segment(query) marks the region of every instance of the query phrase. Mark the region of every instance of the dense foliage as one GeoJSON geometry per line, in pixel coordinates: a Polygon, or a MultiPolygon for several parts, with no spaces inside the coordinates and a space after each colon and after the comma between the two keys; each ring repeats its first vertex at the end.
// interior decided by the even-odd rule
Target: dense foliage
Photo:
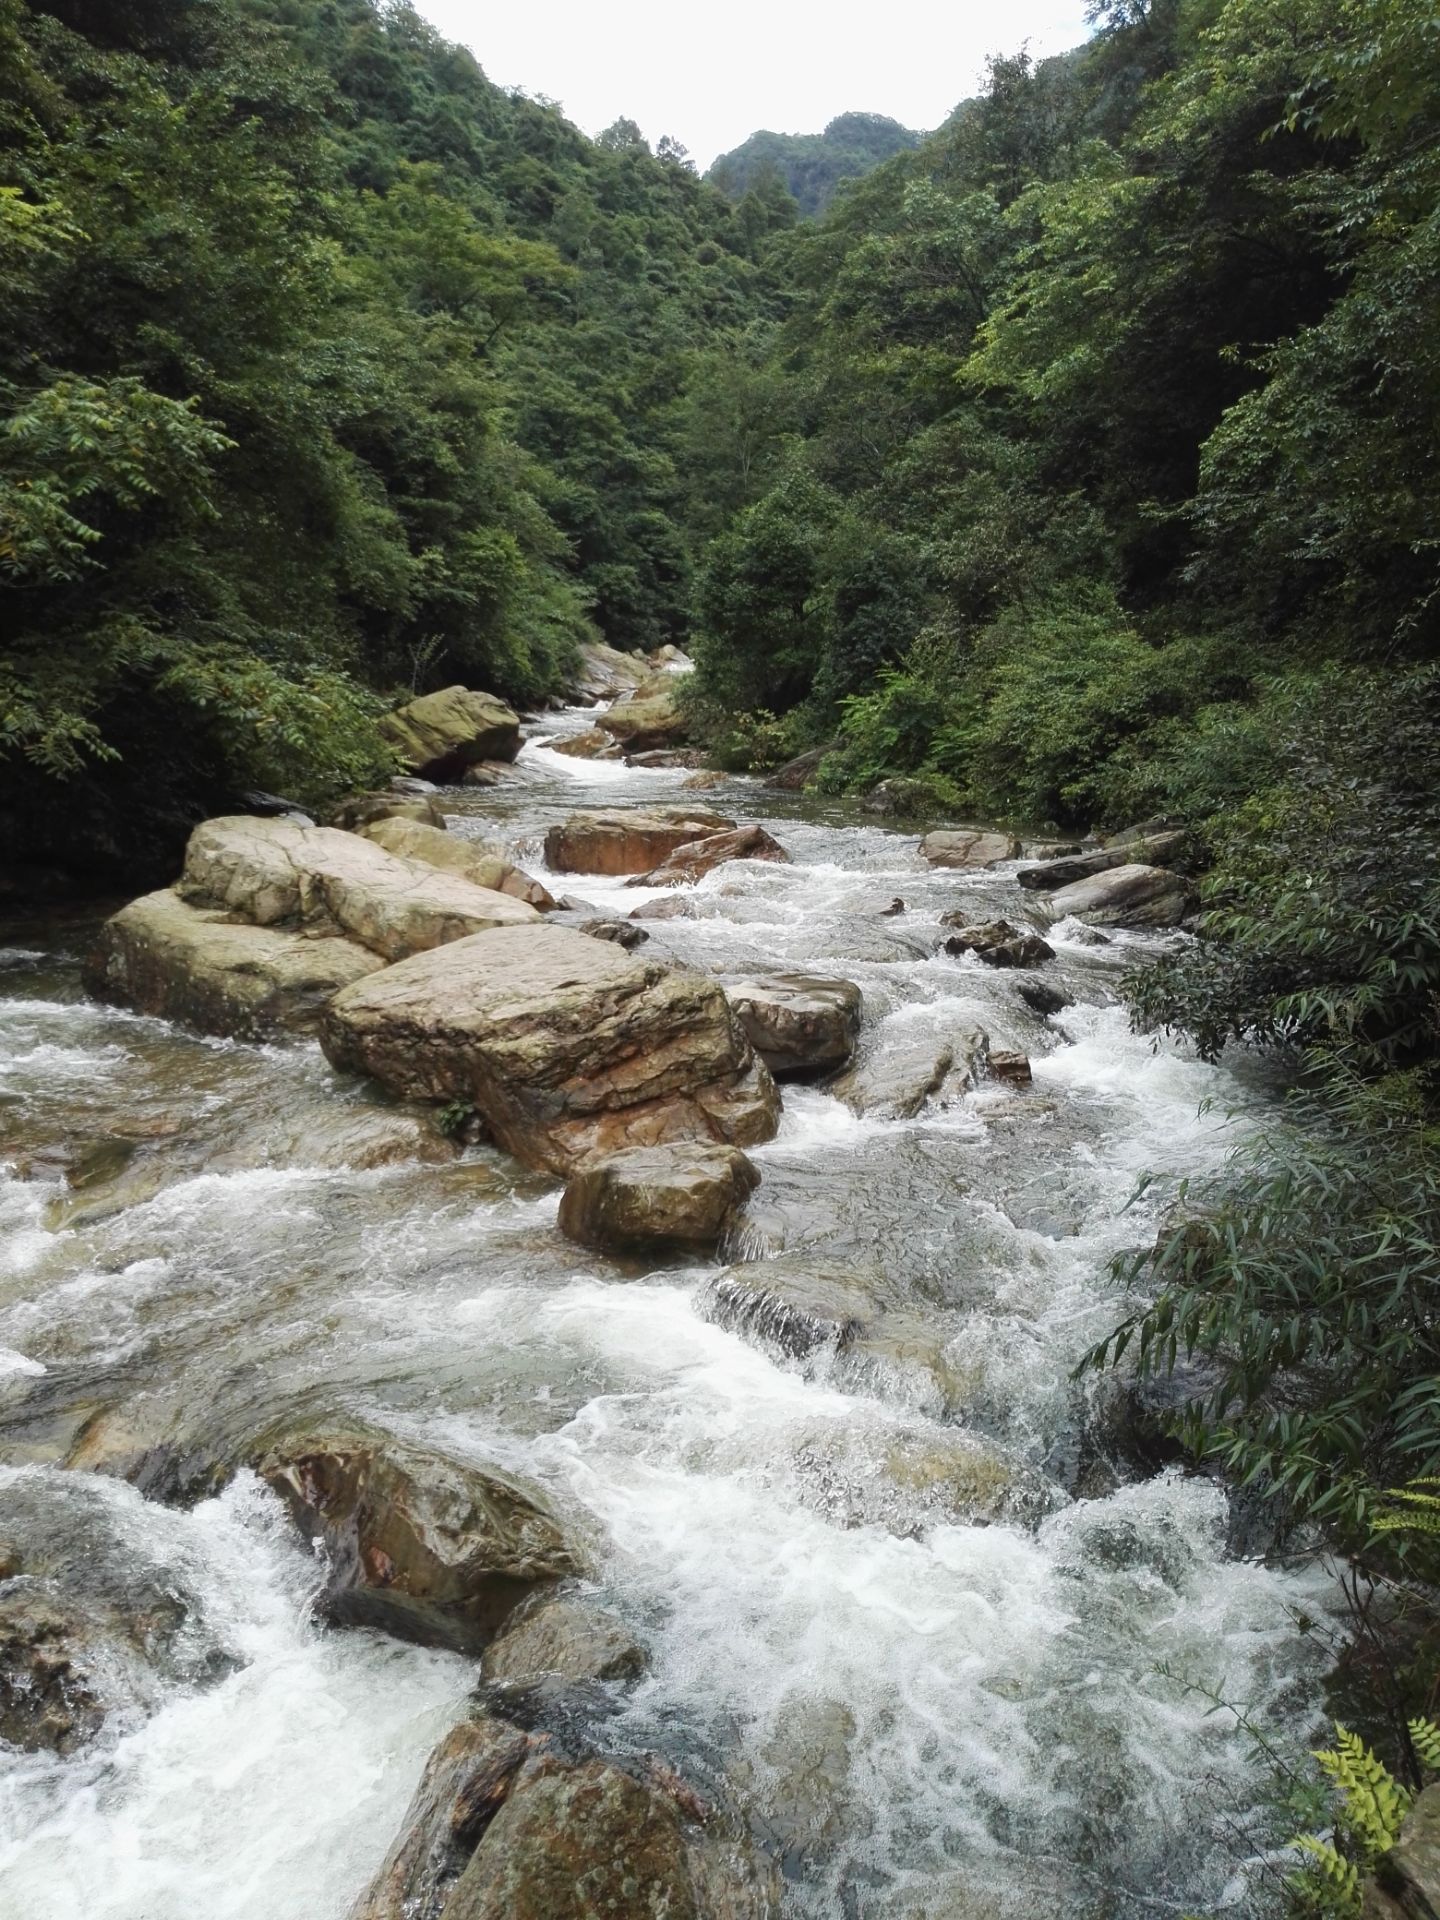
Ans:
{"type": "Polygon", "coordinates": [[[626,125],[590,143],[551,109],[501,92],[406,5],[337,0],[123,0],[99,10],[62,0],[0,0],[0,620],[0,823],[27,852],[135,868],[167,860],[188,819],[246,784],[318,796],[387,767],[373,721],[385,698],[460,678],[525,700],[559,685],[578,640],[597,631],[627,646],[651,646],[684,633],[693,547],[680,468],[690,367],[698,350],[745,334],[767,307],[755,252],[773,217],[756,203],[733,208],[677,158],[656,158],[626,125]]]}
{"type": "Polygon", "coordinates": [[[922,137],[882,114],[850,112],[831,120],[820,134],[781,134],[765,130],[754,133],[738,147],[716,158],[705,177],[736,202],[768,176],[778,177],[805,217],[825,211],[843,181],[859,178],[893,155],[916,147],[922,137]]]}

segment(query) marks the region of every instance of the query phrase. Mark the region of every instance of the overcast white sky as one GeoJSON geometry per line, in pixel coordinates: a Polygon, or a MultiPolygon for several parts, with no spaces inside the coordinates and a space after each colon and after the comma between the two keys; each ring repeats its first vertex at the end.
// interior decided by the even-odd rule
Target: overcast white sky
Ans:
{"type": "Polygon", "coordinates": [[[758,128],[811,133],[848,109],[885,113],[918,130],[937,127],[957,102],[973,93],[987,53],[1015,51],[1026,40],[1036,55],[1062,51],[1085,38],[1084,0],[1014,0],[984,6],[972,0],[831,0],[831,4],[777,4],[775,0],[725,0],[703,11],[668,0],[513,0],[500,8],[473,0],[416,0],[420,10],[449,37],[470,46],[493,82],[558,100],[571,120],[593,135],[623,115],[635,120],[652,143],[667,132],[688,147],[701,170],[758,128]]]}

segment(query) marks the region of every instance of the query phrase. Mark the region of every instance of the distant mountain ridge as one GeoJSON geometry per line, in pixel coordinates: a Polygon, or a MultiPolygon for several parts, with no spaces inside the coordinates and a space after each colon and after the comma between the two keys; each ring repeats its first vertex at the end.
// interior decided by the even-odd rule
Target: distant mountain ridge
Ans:
{"type": "Polygon", "coordinates": [[[805,217],[824,211],[842,181],[861,177],[897,153],[917,147],[925,135],[906,128],[889,116],[851,111],[834,118],[820,134],[784,134],[766,130],[755,131],[743,144],[718,158],[704,177],[736,202],[767,172],[778,172],[805,217]]]}

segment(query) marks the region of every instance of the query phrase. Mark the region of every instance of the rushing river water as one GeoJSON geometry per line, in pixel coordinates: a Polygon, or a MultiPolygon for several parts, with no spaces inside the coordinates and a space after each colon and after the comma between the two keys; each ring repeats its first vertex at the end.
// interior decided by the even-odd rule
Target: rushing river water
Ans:
{"type": "MultiPolygon", "coordinates": [[[[1244,1741],[1157,1667],[1205,1681],[1302,1731],[1322,1654],[1295,1619],[1329,1605],[1323,1576],[1237,1556],[1218,1487],[1174,1469],[1147,1479],[1117,1463],[1073,1362],[1117,1316],[1107,1259],[1150,1238],[1178,1179],[1214,1167],[1267,1094],[1261,1082],[1130,1035],[1112,988],[1139,939],[1052,935],[1075,1006],[1046,1023],[1019,1002],[1014,977],[938,953],[938,915],[955,905],[1023,917],[1024,899],[1008,874],[929,872],[908,837],[826,804],[735,781],[704,802],[769,825],[794,863],[723,866],[688,895],[694,916],[648,923],[653,952],[718,971],[781,967],[844,975],[864,988],[867,1047],[921,1028],[974,1027],[1033,1056],[1033,1088],[986,1086],[951,1109],[906,1122],[861,1120],[822,1090],[792,1086],[737,1248],[748,1260],[801,1251],[902,1288],[928,1339],[845,1363],[785,1360],[706,1316],[710,1264],[615,1262],[579,1251],[556,1232],[557,1185],[484,1148],[451,1163],[349,1168],[334,1139],[379,1096],[332,1073],[315,1047],[221,1044],[86,1001],[71,940],[24,934],[0,965],[0,1209],[0,1535],[8,1502],[41,1503],[60,1533],[97,1527],[187,1604],[218,1657],[70,1758],[0,1752],[0,1917],[24,1920],[341,1920],[390,1843],[429,1748],[455,1717],[475,1676],[469,1661],[311,1622],[314,1564],[249,1475],[190,1508],[159,1505],[118,1479],[60,1468],[79,1435],[203,1449],[236,1441],[296,1405],[345,1410],[542,1481],[587,1527],[604,1598],[648,1644],[652,1665],[605,1734],[619,1746],[660,1750],[700,1781],[725,1781],[784,1864],[793,1920],[964,1920],[1177,1913],[1242,1892],[1249,1814],[1263,1785],[1244,1741]],[[989,1526],[937,1507],[925,1460],[968,1434],[1018,1489],[1011,1516],[989,1526]]],[[[576,805],[680,799],[683,776],[561,757],[540,736],[525,748],[512,784],[444,796],[453,829],[502,839],[538,874],[544,828],[576,805]]],[[[610,912],[650,897],[615,880],[552,880],[610,912]]]]}

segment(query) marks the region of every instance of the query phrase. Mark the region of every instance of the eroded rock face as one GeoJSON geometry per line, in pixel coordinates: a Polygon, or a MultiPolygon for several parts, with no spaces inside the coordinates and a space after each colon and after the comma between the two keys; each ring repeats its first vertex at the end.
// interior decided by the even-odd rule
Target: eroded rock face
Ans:
{"type": "Polygon", "coordinates": [[[692,884],[720,865],[733,860],[745,859],[788,863],[789,855],[762,826],[751,825],[733,830],[710,834],[678,846],[657,869],[632,879],[630,884],[637,886],[664,886],[692,884]]]}
{"type": "Polygon", "coordinates": [[[983,1070],[989,1041],[981,1029],[965,1029],[949,1035],[930,1026],[911,1022],[889,1021],[876,1031],[856,1065],[831,1084],[831,1090],[857,1113],[893,1118],[911,1118],[932,1100],[940,1103],[957,1098],[974,1085],[983,1070]]]}
{"type": "Polygon", "coordinates": [[[780,973],[723,982],[725,993],[751,1044],[775,1077],[803,1077],[840,1069],[850,1061],[860,1029],[863,1011],[862,991],[854,982],[815,975],[780,973]]]}
{"type": "Polygon", "coordinates": [[[933,867],[969,869],[989,867],[1020,856],[1020,842],[1013,835],[976,827],[933,831],[920,842],[920,855],[933,867]]]}
{"type": "Polygon", "coordinates": [[[86,967],[85,985],[96,997],[192,1027],[200,1032],[258,1041],[284,1032],[315,1033],[324,1009],[335,993],[384,967],[382,958],[344,938],[308,936],[271,927],[236,923],[224,910],[190,906],[168,889],[133,900],[104,924],[86,967]]]}
{"type": "Polygon", "coordinates": [[[1004,919],[980,924],[967,924],[963,913],[948,913],[942,916],[942,924],[959,929],[945,940],[944,951],[953,955],[972,953],[985,964],[999,968],[1033,968],[1055,957],[1054,950],[1040,935],[1016,927],[1004,919]]]}
{"type": "Polygon", "coordinates": [[[716,983],[698,974],[677,971],[571,929],[545,924],[500,929],[407,960],[334,999],[320,1031],[326,1054],[338,1067],[369,1073],[402,1096],[472,1101],[496,1142],[528,1165],[566,1173],[592,1158],[606,1158],[629,1147],[714,1139],[745,1147],[774,1136],[780,1107],[770,1075],[755,1057],[716,983]]]}
{"type": "Polygon", "coordinates": [[[523,901],[477,885],[456,872],[420,860],[398,857],[370,839],[333,829],[300,827],[289,822],[236,816],[204,822],[190,837],[179,892],[190,903],[222,907],[260,925],[287,923],[344,935],[390,961],[493,927],[534,923],[538,912],[523,901]]]}
{"type": "Polygon", "coordinates": [[[559,1229],[581,1245],[604,1249],[696,1247],[716,1244],[738,1207],[759,1182],[760,1175],[748,1158],[734,1146],[688,1145],[632,1149],[573,1173],[561,1200],[559,1229]]]}
{"type": "Polygon", "coordinates": [[[625,1770],[599,1754],[543,1731],[527,1732],[497,1715],[481,1711],[446,1735],[431,1757],[397,1843],[349,1920],[774,1920],[779,1888],[774,1873],[680,1777],[658,1762],[625,1770]]]}
{"type": "Polygon", "coordinates": [[[548,831],[545,843],[546,860],[553,871],[616,875],[643,874],[666,861],[676,850],[691,841],[735,829],[736,821],[701,808],[687,809],[624,810],[576,812],[548,831]]]}
{"type": "Polygon", "coordinates": [[[545,1680],[572,1684],[619,1681],[637,1678],[648,1662],[644,1648],[613,1614],[576,1594],[541,1595],[521,1605],[506,1622],[498,1637],[486,1648],[481,1665],[482,1678],[489,1683],[528,1686],[545,1680]]]}
{"type": "Polygon", "coordinates": [[[1185,878],[1167,869],[1145,865],[1120,865],[1055,890],[1037,906],[1052,923],[1070,915],[1096,927],[1167,927],[1179,925],[1194,905],[1194,897],[1185,878]]]}
{"type": "Polygon", "coordinates": [[[363,828],[364,836],[391,854],[454,873],[481,888],[509,895],[543,912],[553,910],[556,901],[546,888],[495,850],[476,840],[409,820],[387,819],[363,828]]]}
{"type": "Polygon", "coordinates": [[[1067,857],[1053,858],[1034,866],[1021,868],[1015,876],[1021,886],[1034,891],[1052,891],[1115,869],[1140,864],[1159,865],[1180,855],[1184,850],[1188,837],[1185,832],[1176,830],[1149,834],[1138,833],[1132,837],[1118,836],[1101,848],[1067,857]]]}
{"type": "Polygon", "coordinates": [[[256,1470],[283,1499],[307,1537],[323,1539],[329,1564],[323,1604],[333,1620],[377,1627],[419,1643],[478,1652],[517,1603],[539,1586],[583,1571],[579,1553],[541,1490],[497,1468],[484,1469],[358,1423],[337,1425],[278,1438],[256,1450],[256,1470]]]}
{"type": "Polygon", "coordinates": [[[520,744],[519,716],[496,696],[456,685],[409,702],[379,722],[382,734],[395,747],[412,772],[441,783],[458,780],[469,765],[486,760],[513,761],[520,744]]]}

